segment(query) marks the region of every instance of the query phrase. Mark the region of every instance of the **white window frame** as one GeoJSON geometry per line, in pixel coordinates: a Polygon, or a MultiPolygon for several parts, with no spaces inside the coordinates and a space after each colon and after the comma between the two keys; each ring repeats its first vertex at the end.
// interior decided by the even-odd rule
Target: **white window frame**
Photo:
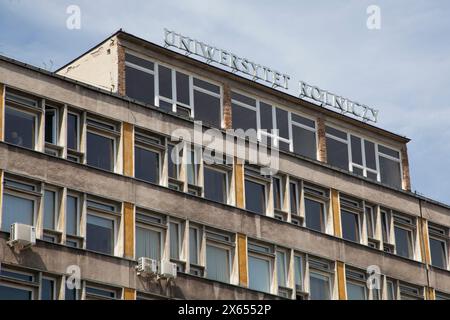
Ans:
{"type": "MultiPolygon", "coordinates": [[[[164,253],[164,249],[165,229],[162,227],[158,227],[154,225],[140,221],[136,221],[135,229],[135,233],[137,230],[137,228],[145,229],[159,233],[159,237],[160,241],[159,246],[160,244],[160,256],[159,260],[163,259],[164,253]]],[[[137,248],[137,239],[136,236],[134,240],[135,256],[136,260],[141,257],[136,256],[137,248]]]]}
{"type": "MultiPolygon", "coordinates": [[[[56,231],[56,230],[58,226],[59,208],[60,210],[59,199],[59,192],[57,188],[50,186],[45,186],[44,190],[43,199],[44,202],[45,196],[45,192],[50,191],[48,192],[52,192],[55,194],[54,203],[54,210],[53,214],[54,218],[54,225],[52,229],[48,229],[44,228],[44,230],[51,230],[56,231]]],[[[45,202],[44,205],[43,215],[45,216],[45,202]]],[[[44,227],[44,222],[43,225],[44,227]]]]}
{"type": "MultiPolygon", "coordinates": [[[[70,151],[68,152],[73,151],[79,152],[81,143],[81,129],[82,131],[81,124],[81,118],[80,114],[77,113],[70,110],[67,112],[68,116],[71,115],[75,116],[77,121],[77,130],[76,137],[77,145],[77,149],[72,149],[68,147],[66,148],[70,151]]],[[[68,134],[67,132],[68,128],[67,123],[66,126],[66,147],[68,144],[68,134]]],[[[67,122],[68,120],[69,116],[68,118],[67,116],[67,122]]]]}
{"type": "Polygon", "coordinates": [[[170,245],[169,246],[169,259],[171,260],[178,261],[182,261],[182,244],[183,246],[182,231],[183,223],[180,221],[175,220],[171,219],[169,222],[169,239],[170,243],[168,244],[171,244],[172,240],[171,237],[172,235],[171,224],[173,224],[177,226],[177,233],[178,245],[177,243],[178,249],[177,258],[172,257],[171,254],[170,245]]]}
{"type": "MultiPolygon", "coordinates": [[[[87,229],[88,219],[89,215],[113,221],[113,235],[112,252],[106,254],[113,255],[117,255],[118,234],[119,230],[118,230],[120,222],[120,214],[116,211],[109,213],[106,211],[96,208],[90,207],[86,204],[87,209],[86,216],[86,247],[87,245],[87,229]]],[[[109,203],[104,202],[104,203],[100,200],[94,199],[88,199],[88,201],[98,202],[98,203],[110,206],[116,206],[109,203]]],[[[99,253],[105,254],[104,251],[99,253]]]]}
{"type": "MultiPolygon", "coordinates": [[[[58,145],[58,141],[59,135],[58,136],[59,126],[59,108],[50,104],[46,104],[44,108],[45,108],[44,112],[44,116],[45,118],[47,114],[47,110],[54,113],[53,124],[52,122],[53,128],[52,132],[53,136],[54,142],[50,142],[46,141],[44,136],[45,143],[48,143],[54,145],[58,145]]],[[[44,121],[44,125],[46,126],[47,125],[46,121],[44,121]]]]}
{"type": "Polygon", "coordinates": [[[216,171],[225,175],[225,199],[224,204],[229,204],[230,200],[230,181],[229,183],[230,177],[230,170],[219,168],[213,164],[214,165],[206,165],[205,163],[204,168],[205,169],[206,168],[209,170],[216,171]]]}
{"type": "MultiPolygon", "coordinates": [[[[34,135],[33,148],[30,150],[37,150],[37,148],[39,144],[39,128],[40,126],[39,121],[39,117],[42,117],[44,112],[40,109],[33,110],[33,111],[29,110],[29,107],[21,107],[21,105],[17,103],[10,104],[9,105],[7,100],[5,98],[5,109],[4,113],[6,113],[6,109],[13,109],[19,112],[24,113],[30,115],[34,117],[34,135]]],[[[3,131],[5,131],[6,125],[6,116],[5,114],[5,118],[4,122],[5,122],[3,131]]],[[[6,139],[6,132],[4,132],[5,136],[6,139]]],[[[18,146],[20,147],[27,148],[23,146],[22,146],[18,146]]]]}
{"type": "MultiPolygon", "coordinates": [[[[231,283],[232,281],[232,271],[233,273],[232,265],[233,267],[232,257],[231,250],[232,252],[232,247],[214,239],[210,238],[206,235],[205,254],[205,277],[208,278],[207,275],[208,271],[207,260],[207,247],[210,246],[225,250],[227,253],[228,262],[229,266],[229,278],[227,283],[231,283]]],[[[206,233],[215,233],[208,230],[206,233]]]]}
{"type": "MultiPolygon", "coordinates": [[[[269,287],[267,293],[273,293],[274,272],[277,256],[272,247],[272,246],[255,242],[249,241],[247,247],[247,256],[248,258],[252,257],[256,259],[263,260],[267,261],[269,266],[269,287]],[[250,245],[252,244],[259,247],[269,249],[265,252],[250,249],[250,245]]],[[[248,265],[248,273],[253,272],[248,265]]],[[[286,272],[286,280],[288,279],[288,275],[286,272]]],[[[278,292],[278,282],[276,285],[278,292]]],[[[252,289],[255,290],[257,289],[252,289]]]]}
{"type": "MultiPolygon", "coordinates": [[[[136,147],[150,152],[158,153],[158,179],[156,182],[158,185],[162,184],[162,179],[163,159],[163,150],[165,149],[164,145],[164,141],[161,141],[161,147],[159,148],[150,144],[147,144],[143,142],[136,143],[138,142],[134,141],[134,148],[133,153],[137,152],[136,151],[136,147]]],[[[136,165],[134,164],[133,176],[136,178],[136,169],[136,165]]],[[[137,179],[141,180],[142,179],[138,178],[137,179]]]]}
{"type": "MultiPolygon", "coordinates": [[[[87,147],[87,141],[89,133],[101,136],[108,139],[113,140],[112,168],[111,172],[117,172],[118,154],[117,156],[118,139],[120,136],[120,131],[118,131],[118,125],[102,120],[97,119],[97,118],[88,116],[86,120],[86,165],[87,163],[88,152],[87,147]],[[115,129],[109,129],[105,128],[97,127],[88,123],[89,120],[103,124],[107,126],[111,126],[115,129]]],[[[101,168],[95,168],[108,171],[108,170],[101,168]]]]}
{"type": "MultiPolygon", "coordinates": [[[[54,278],[47,276],[43,276],[42,279],[43,281],[44,279],[47,280],[52,281],[53,285],[52,283],[53,295],[52,300],[57,300],[57,280],[54,278]]],[[[40,296],[42,293],[42,280],[39,287],[40,292],[40,296]]]]}
{"type": "Polygon", "coordinates": [[[256,177],[244,173],[244,207],[246,211],[247,204],[247,200],[245,194],[245,184],[246,180],[252,181],[253,182],[264,186],[265,208],[264,212],[260,214],[263,215],[267,215],[268,211],[269,195],[270,182],[269,181],[265,181],[256,177]]]}

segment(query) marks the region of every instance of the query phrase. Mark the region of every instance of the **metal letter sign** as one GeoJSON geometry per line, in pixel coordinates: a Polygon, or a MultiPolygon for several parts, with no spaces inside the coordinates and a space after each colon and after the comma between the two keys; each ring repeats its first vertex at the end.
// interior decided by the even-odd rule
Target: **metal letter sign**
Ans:
{"type": "Polygon", "coordinates": [[[189,54],[194,54],[202,57],[206,59],[208,63],[215,62],[230,68],[235,72],[240,72],[249,75],[255,80],[261,80],[269,83],[274,87],[283,87],[284,89],[288,89],[288,82],[290,76],[264,66],[255,63],[245,58],[242,58],[226,50],[213,47],[170,30],[164,29],[165,34],[164,41],[166,46],[172,46],[187,52],[189,54]]]}
{"type": "MultiPolygon", "coordinates": [[[[251,76],[253,81],[260,80],[269,83],[274,87],[281,87],[287,90],[290,76],[261,65],[255,63],[245,58],[240,57],[226,50],[217,48],[166,29],[164,29],[164,39],[165,47],[175,47],[186,52],[188,55],[193,54],[204,58],[208,64],[214,62],[223,65],[232,69],[232,72],[239,72],[251,76]]],[[[308,84],[299,80],[299,98],[308,98],[318,102],[323,107],[327,106],[338,109],[344,114],[350,114],[367,122],[377,122],[378,115],[379,111],[362,104],[358,103],[308,84]]]]}

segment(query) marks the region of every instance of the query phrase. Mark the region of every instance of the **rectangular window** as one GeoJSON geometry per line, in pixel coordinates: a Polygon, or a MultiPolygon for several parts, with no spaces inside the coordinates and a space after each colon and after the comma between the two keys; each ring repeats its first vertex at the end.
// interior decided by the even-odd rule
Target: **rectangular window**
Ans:
{"type": "Polygon", "coordinates": [[[278,251],[276,252],[277,266],[277,274],[278,286],[284,288],[288,287],[287,280],[287,266],[288,262],[287,261],[286,252],[282,251],[278,251]]]}
{"type": "Polygon", "coordinates": [[[328,275],[326,275],[312,271],[311,273],[310,271],[310,299],[313,300],[330,300],[330,279],[328,275]]]}
{"type": "Polygon", "coordinates": [[[86,300],[109,300],[118,298],[118,294],[117,290],[108,289],[96,286],[88,285],[87,284],[85,289],[86,293],[86,300]]]}
{"type": "Polygon", "coordinates": [[[163,222],[164,221],[162,217],[151,214],[148,214],[141,211],[136,212],[136,259],[143,257],[147,257],[152,259],[159,260],[162,258],[163,245],[164,241],[164,231],[166,227],[163,222]]]}
{"type": "Polygon", "coordinates": [[[219,128],[221,127],[222,118],[221,105],[221,89],[220,87],[205,81],[193,77],[194,101],[195,119],[219,128]]]}
{"type": "Polygon", "coordinates": [[[5,178],[4,185],[5,190],[3,196],[2,222],[1,231],[10,232],[10,228],[13,223],[20,223],[33,226],[36,215],[36,207],[37,195],[34,195],[31,190],[24,189],[23,193],[15,190],[20,188],[20,186],[28,187],[32,187],[34,192],[34,186],[29,185],[16,182],[5,178]]]}
{"type": "Polygon", "coordinates": [[[76,151],[79,150],[80,128],[80,118],[78,114],[73,113],[69,112],[67,116],[67,148],[71,149],[76,151]]]}
{"type": "Polygon", "coordinates": [[[424,299],[423,294],[423,288],[420,288],[412,285],[401,283],[399,285],[400,296],[400,300],[422,300],[424,299]]]}
{"type": "Polygon", "coordinates": [[[412,219],[398,215],[394,215],[394,226],[395,244],[395,248],[396,254],[404,257],[412,259],[414,251],[413,246],[413,231],[415,227],[412,219]]]}
{"type": "Polygon", "coordinates": [[[295,287],[297,292],[302,292],[304,291],[303,278],[303,260],[302,256],[296,255],[294,257],[294,275],[295,287]]]}
{"type": "Polygon", "coordinates": [[[161,260],[162,236],[162,232],[158,231],[151,228],[147,228],[138,226],[136,228],[136,258],[142,257],[146,257],[151,258],[157,260],[161,260]]]}
{"type": "Polygon", "coordinates": [[[94,120],[88,119],[87,148],[87,164],[104,170],[114,171],[115,164],[116,144],[116,140],[119,134],[115,125],[94,120]]]}
{"type": "Polygon", "coordinates": [[[66,284],[65,289],[65,300],[79,300],[80,293],[79,290],[75,289],[76,288],[70,289],[68,288],[66,284]]]}
{"type": "MultiPolygon", "coordinates": [[[[270,293],[271,291],[272,273],[274,261],[273,247],[258,244],[248,243],[248,260],[249,288],[255,290],[270,293]]],[[[286,275],[281,274],[282,277],[286,275]]],[[[280,265],[283,263],[281,260],[280,265]]],[[[285,260],[284,264],[286,264],[285,260]]]]}
{"type": "Polygon", "coordinates": [[[223,203],[227,203],[228,183],[228,172],[211,167],[205,166],[204,169],[204,194],[205,198],[211,200],[223,203]]]}
{"type": "Polygon", "coordinates": [[[44,193],[44,228],[50,230],[55,230],[56,228],[57,216],[58,210],[57,199],[57,195],[56,191],[49,190],[45,190],[44,193]]]}
{"type": "Polygon", "coordinates": [[[161,152],[164,148],[162,144],[163,138],[155,137],[151,135],[135,132],[135,177],[151,183],[159,184],[160,180],[161,162],[161,152]]]}
{"type": "Polygon", "coordinates": [[[327,159],[328,163],[332,165],[345,170],[349,170],[349,165],[348,142],[348,138],[347,133],[331,127],[326,126],[326,137],[327,159]]]}
{"type": "Polygon", "coordinates": [[[366,277],[363,272],[355,271],[347,268],[346,273],[346,278],[347,300],[367,300],[368,298],[366,282],[366,277]]]}
{"type": "Polygon", "coordinates": [[[375,230],[374,215],[374,208],[370,206],[365,206],[365,214],[366,220],[367,234],[368,238],[373,239],[374,239],[375,230]]]}
{"type": "Polygon", "coordinates": [[[325,232],[325,221],[324,204],[320,202],[307,198],[305,198],[305,215],[306,227],[320,232],[325,232]]]}
{"type": "Polygon", "coordinates": [[[198,181],[198,168],[200,163],[197,150],[196,150],[194,146],[188,146],[188,151],[187,172],[187,180],[189,185],[197,185],[198,181]]]}
{"type": "Polygon", "coordinates": [[[226,234],[217,233],[208,231],[206,234],[206,277],[209,279],[229,283],[230,279],[232,260],[231,251],[233,247],[230,236],[226,234]]]}
{"type": "Polygon", "coordinates": [[[266,211],[266,184],[257,182],[258,181],[245,178],[245,198],[246,210],[248,210],[258,214],[265,215],[266,211]]]}
{"type": "Polygon", "coordinates": [[[57,144],[58,134],[58,109],[54,107],[46,106],[45,109],[45,142],[52,144],[57,144]]]}
{"type": "Polygon", "coordinates": [[[378,154],[380,170],[380,174],[381,182],[397,188],[401,188],[402,179],[401,178],[400,153],[392,149],[379,145],[378,148],[378,154]]]}
{"type": "Polygon", "coordinates": [[[78,236],[78,227],[80,219],[79,205],[79,201],[78,197],[71,195],[67,195],[66,202],[66,234],[74,236],[78,236]]]}
{"type": "Polygon", "coordinates": [[[386,283],[387,287],[386,288],[386,294],[387,292],[386,300],[397,300],[396,287],[394,281],[390,280],[387,280],[386,283]]]}
{"type": "Polygon", "coordinates": [[[171,222],[170,225],[170,258],[172,259],[179,260],[180,258],[181,238],[181,233],[180,224],[171,222]]]}
{"type": "Polygon", "coordinates": [[[310,300],[331,300],[331,293],[332,283],[331,276],[332,276],[330,263],[320,260],[309,258],[309,283],[310,281],[309,296],[310,300]]]}
{"type": "Polygon", "coordinates": [[[169,178],[175,179],[179,179],[180,170],[180,166],[182,162],[183,150],[183,149],[180,144],[175,145],[169,144],[168,147],[168,172],[169,178]]]}
{"type": "Polygon", "coordinates": [[[23,111],[16,108],[11,107],[7,105],[5,111],[5,141],[12,144],[31,149],[34,149],[35,147],[37,132],[37,115],[33,113],[27,111],[23,111]]]}
{"type": "Polygon", "coordinates": [[[125,90],[128,97],[144,102],[144,103],[154,105],[155,86],[154,75],[154,63],[126,53],[125,61],[125,83],[126,87],[125,90]]]}
{"type": "Polygon", "coordinates": [[[448,229],[446,228],[430,224],[429,223],[428,228],[430,242],[431,264],[434,266],[444,269],[447,269],[448,261],[448,229]]]}
{"type": "Polygon", "coordinates": [[[190,263],[193,264],[198,265],[199,263],[199,252],[200,244],[199,246],[200,241],[199,234],[199,229],[194,227],[190,227],[189,230],[189,251],[190,263]]]}
{"type": "Polygon", "coordinates": [[[257,121],[256,117],[257,113],[256,104],[256,100],[252,98],[245,96],[235,92],[232,92],[232,119],[233,129],[242,129],[245,131],[249,129],[255,130],[255,135],[257,128],[257,121]]]}
{"type": "Polygon", "coordinates": [[[298,215],[299,213],[299,189],[298,182],[292,181],[291,180],[289,184],[290,190],[289,188],[290,194],[290,212],[295,215],[298,215]]]}
{"type": "Polygon", "coordinates": [[[316,121],[291,113],[292,121],[292,130],[293,148],[293,152],[300,155],[314,159],[318,158],[317,157],[316,126],[316,121]]]}
{"type": "Polygon", "coordinates": [[[55,285],[56,281],[54,279],[46,278],[42,278],[41,289],[41,300],[56,300],[56,289],[55,285]]]}
{"type": "Polygon", "coordinates": [[[282,179],[279,177],[273,177],[272,179],[273,193],[274,209],[278,210],[282,210],[283,191],[282,184],[282,179]]]}
{"type": "Polygon", "coordinates": [[[0,300],[34,300],[34,290],[33,286],[26,285],[26,283],[33,284],[35,278],[32,274],[20,271],[6,269],[2,264],[2,268],[0,270],[0,300]],[[12,281],[19,281],[24,284],[17,284],[12,281]]]}
{"type": "Polygon", "coordinates": [[[88,209],[86,235],[86,248],[89,250],[95,251],[107,254],[114,254],[116,231],[116,226],[118,223],[116,216],[119,214],[116,211],[116,206],[111,204],[96,202],[98,201],[88,200],[87,203],[88,209]]]}
{"type": "Polygon", "coordinates": [[[359,222],[359,218],[358,214],[344,210],[341,210],[342,233],[343,238],[349,240],[356,242],[359,242],[360,235],[359,222]]]}

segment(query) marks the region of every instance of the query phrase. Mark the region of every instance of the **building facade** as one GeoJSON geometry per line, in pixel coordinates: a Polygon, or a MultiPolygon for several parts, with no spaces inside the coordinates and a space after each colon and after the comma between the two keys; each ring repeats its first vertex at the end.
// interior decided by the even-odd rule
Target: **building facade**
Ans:
{"type": "MultiPolygon", "coordinates": [[[[0,58],[0,298],[45,299],[366,299],[373,300],[450,299],[449,241],[450,207],[411,192],[407,148],[408,139],[265,86],[120,31],[56,72],[51,73],[4,57],[0,58]],[[273,175],[262,175],[258,164],[229,153],[223,145],[213,155],[206,146],[187,140],[173,141],[174,132],[194,133],[194,121],[202,121],[205,136],[213,139],[213,133],[224,136],[227,129],[257,129],[255,139],[269,138],[267,144],[278,153],[278,172],[273,175]],[[136,266],[140,256],[177,264],[177,277],[171,280],[137,275],[136,266]],[[15,222],[35,226],[37,241],[32,247],[20,251],[8,245],[10,226],[15,222]],[[377,286],[368,288],[367,283],[375,276],[377,286]],[[211,156],[221,161],[207,161],[211,156]]],[[[250,139],[233,136],[232,146],[242,143],[249,150],[250,139]]]]}

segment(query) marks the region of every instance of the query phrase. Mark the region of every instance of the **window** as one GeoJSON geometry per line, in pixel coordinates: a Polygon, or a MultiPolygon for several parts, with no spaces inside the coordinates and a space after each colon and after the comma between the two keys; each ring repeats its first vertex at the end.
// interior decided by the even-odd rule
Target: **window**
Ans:
{"type": "Polygon", "coordinates": [[[5,141],[16,145],[31,149],[34,149],[36,140],[37,117],[35,114],[23,111],[7,106],[5,110],[5,141]]]}
{"type": "Polygon", "coordinates": [[[58,134],[58,109],[54,107],[49,106],[45,106],[45,142],[52,144],[57,144],[58,134]]]}
{"type": "Polygon", "coordinates": [[[294,215],[298,215],[299,213],[299,198],[300,200],[299,193],[299,183],[295,181],[291,180],[289,184],[290,200],[290,212],[294,215]]]}
{"type": "Polygon", "coordinates": [[[448,229],[430,224],[428,227],[429,235],[431,259],[431,263],[432,265],[443,269],[447,269],[448,253],[447,249],[448,239],[448,229]]]}
{"type": "Polygon", "coordinates": [[[401,188],[401,180],[400,153],[392,149],[379,145],[378,148],[378,155],[379,161],[381,182],[397,188],[401,188]]]}
{"type": "Polygon", "coordinates": [[[168,172],[169,178],[175,179],[175,180],[179,179],[180,171],[180,166],[182,163],[183,148],[181,147],[182,143],[175,145],[169,144],[168,147],[168,172]]]}
{"type": "Polygon", "coordinates": [[[126,95],[134,99],[144,102],[144,103],[154,105],[155,86],[154,75],[154,63],[140,58],[126,52],[125,59],[125,75],[126,95]]]}
{"type": "Polygon", "coordinates": [[[2,265],[0,269],[0,300],[33,300],[34,298],[35,278],[33,274],[26,272],[14,270],[7,268],[2,265]]]}
{"type": "Polygon", "coordinates": [[[288,278],[288,271],[287,267],[289,263],[288,261],[287,254],[285,251],[281,251],[277,250],[276,254],[277,266],[277,272],[278,290],[278,294],[287,298],[291,297],[290,296],[290,289],[286,288],[288,287],[287,276],[288,278]]]}
{"type": "Polygon", "coordinates": [[[189,185],[193,186],[197,185],[198,181],[198,168],[200,163],[199,159],[198,150],[193,146],[188,146],[188,150],[187,173],[187,181],[189,185]]]}
{"type": "Polygon", "coordinates": [[[79,197],[74,194],[69,193],[66,198],[66,216],[65,220],[66,238],[66,245],[74,247],[81,247],[81,242],[79,236],[80,210],[80,202],[79,197]]]}
{"type": "Polygon", "coordinates": [[[450,300],[450,294],[448,294],[440,292],[436,292],[435,295],[435,300],[442,300],[447,301],[445,300],[450,300]]]}
{"type": "Polygon", "coordinates": [[[227,171],[214,168],[215,167],[204,166],[204,197],[207,199],[223,203],[227,203],[228,183],[228,177],[229,175],[227,171]]]}
{"type": "Polygon", "coordinates": [[[401,283],[400,283],[399,287],[400,295],[400,299],[403,300],[422,300],[424,299],[423,294],[423,288],[420,288],[412,285],[401,283]]]}
{"type": "Polygon", "coordinates": [[[283,209],[283,205],[282,203],[284,195],[283,196],[282,179],[279,177],[273,177],[272,179],[273,193],[273,197],[274,209],[277,210],[281,210],[283,209]]]}
{"type": "Polygon", "coordinates": [[[331,268],[330,263],[320,260],[311,258],[308,260],[309,266],[309,282],[310,280],[309,296],[311,300],[331,300],[331,268]]]}
{"type": "Polygon", "coordinates": [[[87,142],[87,164],[98,168],[110,171],[114,171],[116,155],[116,140],[120,134],[117,130],[116,125],[111,124],[88,118],[87,123],[88,123],[87,142]]]}
{"type": "Polygon", "coordinates": [[[386,300],[397,300],[397,294],[396,285],[394,281],[392,280],[387,280],[386,283],[386,291],[387,297],[386,295],[386,300]]]}
{"type": "Polygon", "coordinates": [[[160,260],[162,257],[164,238],[164,233],[166,226],[164,225],[164,221],[161,216],[143,212],[139,210],[136,214],[136,258],[145,257],[152,258],[150,259],[160,260]]]}
{"type": "Polygon", "coordinates": [[[396,254],[404,257],[412,259],[414,251],[413,248],[413,231],[415,227],[413,223],[413,220],[407,217],[402,216],[398,215],[394,215],[394,226],[395,244],[395,248],[396,254]]]}
{"type": "Polygon", "coordinates": [[[79,115],[75,113],[69,112],[67,116],[67,148],[71,149],[72,150],[79,150],[79,142],[80,122],[79,115]]]}
{"type": "Polygon", "coordinates": [[[325,191],[314,187],[309,185],[305,185],[303,189],[305,195],[304,199],[305,211],[305,219],[306,227],[320,232],[325,232],[326,221],[325,206],[326,202],[328,198],[328,193],[325,191]]]}
{"type": "Polygon", "coordinates": [[[55,279],[48,278],[44,277],[43,279],[42,277],[41,290],[41,300],[56,300],[56,290],[55,283],[56,283],[55,279]]]}
{"type": "Polygon", "coordinates": [[[33,184],[19,182],[5,177],[4,182],[3,207],[2,212],[2,222],[1,231],[10,232],[10,228],[13,223],[20,223],[33,226],[36,218],[36,202],[40,195],[37,191],[37,186],[33,184]]]}
{"type": "Polygon", "coordinates": [[[360,216],[363,212],[361,201],[343,197],[340,198],[341,210],[341,214],[342,234],[343,238],[352,241],[356,242],[360,242],[360,231],[361,221],[360,216]]]}
{"type": "Polygon", "coordinates": [[[199,229],[193,226],[189,227],[189,257],[190,263],[195,265],[199,265],[199,261],[200,243],[199,229]]]}
{"type": "Polygon", "coordinates": [[[231,237],[229,235],[208,231],[206,234],[206,277],[209,279],[223,282],[230,283],[231,266],[232,264],[231,250],[234,246],[231,241],[231,237]]]}
{"type": "Polygon", "coordinates": [[[58,205],[57,192],[52,190],[45,190],[44,193],[44,228],[50,230],[55,230],[58,217],[58,205]]]}
{"type": "Polygon", "coordinates": [[[304,285],[303,276],[304,278],[303,271],[303,257],[299,255],[294,255],[294,276],[295,286],[297,293],[305,291],[304,290],[304,285]]]}
{"type": "Polygon", "coordinates": [[[198,79],[194,77],[193,80],[194,97],[195,115],[195,119],[214,126],[217,127],[221,127],[221,118],[222,113],[221,100],[221,89],[220,87],[210,83],[203,80],[198,79]]]}
{"type": "Polygon", "coordinates": [[[256,134],[257,126],[257,121],[256,116],[257,112],[256,105],[256,100],[245,96],[235,92],[232,92],[232,121],[233,129],[242,129],[245,131],[249,129],[254,129],[256,134]]]}
{"type": "MultiPolygon", "coordinates": [[[[271,292],[272,273],[274,260],[273,247],[255,243],[248,242],[248,264],[249,284],[249,288],[255,290],[261,291],[269,293],[271,292]]],[[[281,265],[284,262],[280,262],[281,265]]],[[[283,273],[282,276],[286,276],[283,273]]]]}
{"type": "Polygon", "coordinates": [[[292,119],[292,126],[293,148],[293,152],[300,155],[314,159],[316,159],[317,155],[316,129],[316,125],[315,121],[292,113],[291,115],[292,119]]]}
{"type": "Polygon", "coordinates": [[[347,300],[367,300],[368,296],[366,286],[366,277],[364,273],[355,270],[347,269],[346,272],[346,278],[347,300]]]}
{"type": "Polygon", "coordinates": [[[371,206],[366,205],[365,208],[365,217],[366,221],[367,235],[369,239],[374,239],[375,231],[374,212],[374,208],[371,206]]]}
{"type": "Polygon", "coordinates": [[[328,163],[332,165],[345,170],[349,170],[348,140],[347,133],[331,127],[326,126],[326,139],[327,157],[328,163]]]}
{"type": "Polygon", "coordinates": [[[375,181],[378,181],[378,173],[376,164],[375,149],[375,144],[371,142],[353,135],[350,135],[351,157],[351,171],[361,176],[366,177],[375,181]]]}
{"type": "Polygon", "coordinates": [[[180,223],[170,222],[170,257],[171,259],[180,260],[181,240],[181,227],[180,223]]]}
{"type": "Polygon", "coordinates": [[[86,294],[86,300],[108,300],[115,299],[119,298],[119,294],[118,289],[109,288],[88,284],[90,285],[86,285],[85,290],[86,294]]]}
{"type": "Polygon", "coordinates": [[[152,135],[136,132],[135,137],[135,177],[151,183],[159,184],[160,180],[161,162],[161,153],[164,148],[163,143],[163,138],[157,137],[152,135]]]}
{"type": "Polygon", "coordinates": [[[65,300],[79,300],[80,294],[79,290],[75,289],[77,288],[69,289],[66,284],[65,289],[65,300]]]}
{"type": "Polygon", "coordinates": [[[245,181],[245,197],[246,209],[253,212],[258,214],[265,215],[266,211],[266,184],[258,182],[252,179],[246,178],[245,181]]]}
{"type": "Polygon", "coordinates": [[[107,254],[114,254],[114,250],[116,233],[117,218],[118,214],[114,205],[106,204],[91,200],[87,201],[88,212],[87,217],[86,240],[86,249],[107,254]]]}

